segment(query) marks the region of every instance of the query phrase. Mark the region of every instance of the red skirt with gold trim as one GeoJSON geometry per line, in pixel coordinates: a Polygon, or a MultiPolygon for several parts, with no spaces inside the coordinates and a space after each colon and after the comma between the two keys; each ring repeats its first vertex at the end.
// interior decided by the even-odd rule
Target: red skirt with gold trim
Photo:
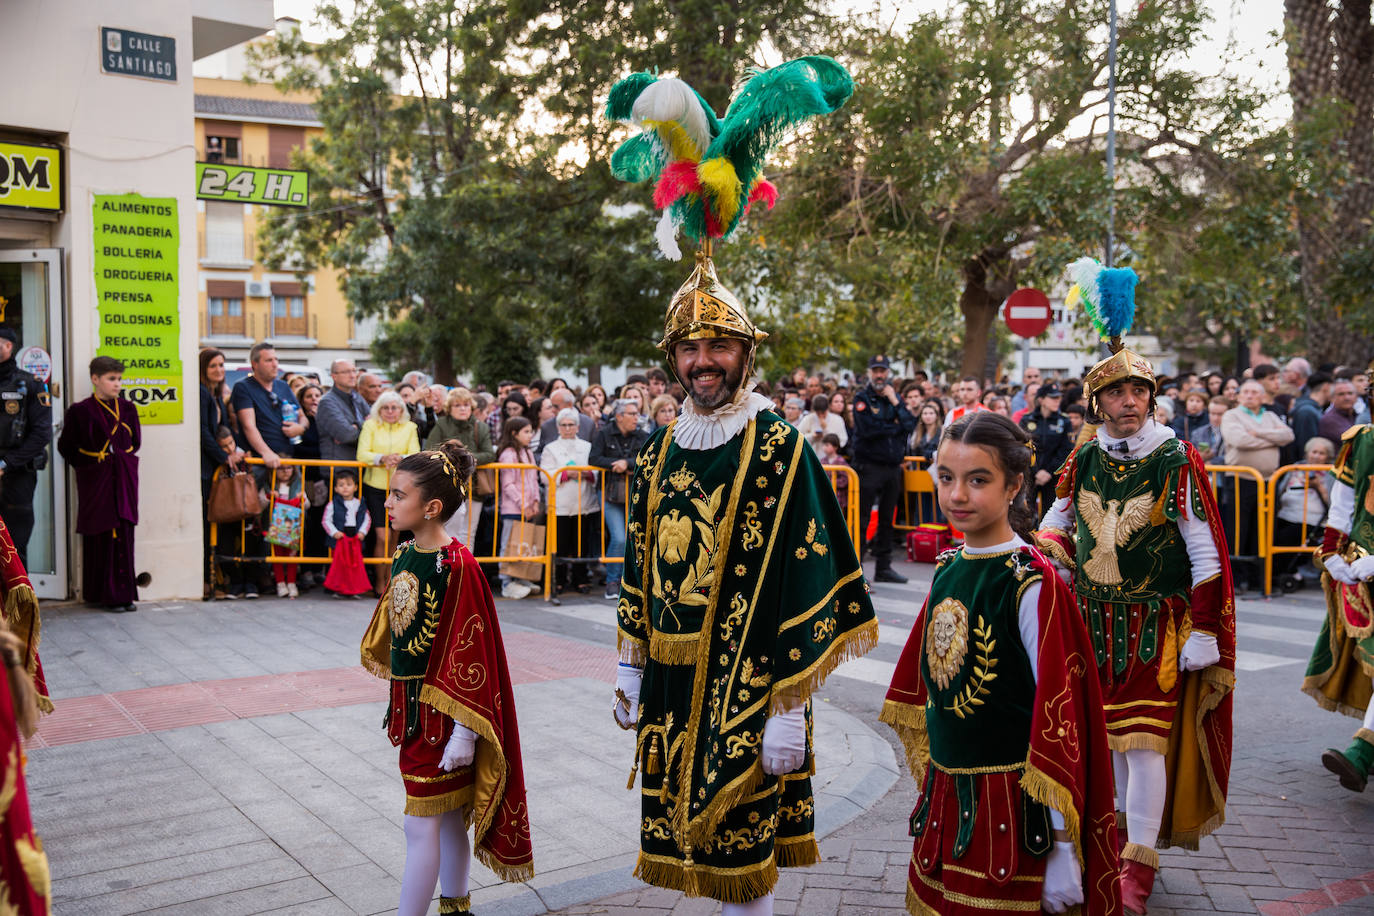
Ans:
{"type": "Polygon", "coordinates": [[[446,771],[439,766],[444,750],[453,730],[452,719],[424,703],[413,701],[415,708],[407,715],[406,681],[393,680],[388,721],[388,735],[394,745],[399,746],[399,766],[406,792],[405,815],[432,816],[469,807],[472,803],[474,791],[473,767],[469,765],[446,771]],[[407,729],[407,722],[412,720],[414,726],[407,729]]]}

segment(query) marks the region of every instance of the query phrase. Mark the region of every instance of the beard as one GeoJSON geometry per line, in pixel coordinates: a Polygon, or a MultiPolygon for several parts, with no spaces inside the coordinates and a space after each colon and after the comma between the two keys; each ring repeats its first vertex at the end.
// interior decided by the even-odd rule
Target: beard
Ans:
{"type": "Polygon", "coordinates": [[[704,410],[714,410],[730,402],[743,383],[743,367],[724,372],[724,379],[720,384],[705,388],[698,384],[697,376],[714,370],[698,370],[684,380],[687,390],[695,406],[704,410]]]}

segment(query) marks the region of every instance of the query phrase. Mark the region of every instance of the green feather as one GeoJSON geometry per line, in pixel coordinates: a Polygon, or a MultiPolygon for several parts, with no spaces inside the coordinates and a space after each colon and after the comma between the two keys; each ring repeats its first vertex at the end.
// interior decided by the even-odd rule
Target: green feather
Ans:
{"type": "Polygon", "coordinates": [[[635,135],[622,143],[614,152],[611,159],[611,172],[617,179],[632,183],[647,181],[657,178],[665,166],[665,153],[655,133],[649,132],[635,135]]]}
{"type": "Polygon", "coordinates": [[[646,87],[657,80],[656,74],[645,72],[638,72],[621,79],[612,86],[607,102],[606,115],[609,119],[619,121],[629,121],[632,116],[633,104],[646,87]]]}

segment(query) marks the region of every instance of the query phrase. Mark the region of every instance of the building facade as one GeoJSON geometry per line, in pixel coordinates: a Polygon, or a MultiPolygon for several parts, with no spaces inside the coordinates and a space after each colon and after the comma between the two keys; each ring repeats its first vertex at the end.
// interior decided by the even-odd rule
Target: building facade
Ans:
{"type": "MultiPolygon", "coordinates": [[[[99,353],[127,360],[126,390],[139,406],[143,429],[136,569],[152,575],[144,599],[196,596],[201,590],[201,510],[198,451],[197,353],[201,341],[200,217],[196,194],[196,160],[203,147],[196,120],[193,62],[268,32],[274,26],[271,0],[145,0],[137,4],[112,4],[98,0],[12,0],[0,5],[0,33],[8,38],[0,63],[0,79],[7,88],[0,109],[0,253],[0,325],[19,332],[29,365],[41,370],[58,424],[66,406],[92,394],[87,363],[99,353]]],[[[29,545],[30,570],[41,597],[67,598],[80,580],[79,539],[72,530],[75,508],[67,468],[52,450],[35,498],[36,529],[29,545]]]]}

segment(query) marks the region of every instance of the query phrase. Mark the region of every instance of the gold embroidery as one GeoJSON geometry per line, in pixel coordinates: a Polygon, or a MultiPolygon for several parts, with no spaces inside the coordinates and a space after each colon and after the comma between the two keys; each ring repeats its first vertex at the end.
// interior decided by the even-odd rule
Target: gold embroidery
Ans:
{"type": "Polygon", "coordinates": [[[990,638],[990,630],[979,615],[978,626],[973,627],[974,645],[976,649],[973,676],[966,685],[946,708],[962,719],[973,712],[972,707],[985,705],[981,697],[990,693],[987,683],[996,679],[997,675],[991,671],[998,661],[991,654],[997,642],[990,638]]]}
{"type": "Polygon", "coordinates": [[[946,598],[932,609],[926,644],[927,661],[931,676],[940,689],[947,689],[962,668],[967,648],[968,626],[968,609],[955,598],[946,598]]]}
{"type": "Polygon", "coordinates": [[[814,806],[810,797],[799,801],[796,805],[790,806],[783,805],[779,807],[778,813],[780,817],[784,817],[790,820],[800,820],[804,817],[811,816],[814,812],[814,806]]]}
{"type": "Polygon", "coordinates": [[[726,737],[726,757],[733,759],[741,757],[749,750],[758,746],[761,741],[761,735],[748,731],[744,731],[737,735],[726,737]]]}
{"type": "Polygon", "coordinates": [[[749,501],[744,511],[745,520],[743,524],[745,531],[741,541],[742,547],[746,550],[751,550],[761,546],[764,542],[761,523],[759,519],[759,507],[755,501],[749,501]]]}
{"type": "Polygon", "coordinates": [[[824,543],[818,542],[812,545],[812,550],[819,556],[825,556],[828,551],[827,547],[824,543]]]}
{"type": "Polygon", "coordinates": [[[642,822],[641,827],[641,831],[656,839],[671,839],[670,824],[667,818],[655,818],[651,819],[646,817],[642,822]]]}
{"type": "Polygon", "coordinates": [[[796,548],[795,555],[798,560],[804,560],[807,556],[807,548],[803,546],[796,548]]]}
{"type": "Polygon", "coordinates": [[[684,560],[689,549],[693,530],[693,523],[691,519],[681,515],[677,509],[672,509],[658,524],[659,555],[669,563],[679,563],[684,560]]]}
{"type": "Polygon", "coordinates": [[[767,686],[771,681],[772,674],[765,672],[756,676],[754,665],[752,659],[745,658],[743,662],[740,671],[740,682],[748,686],[757,688],[767,686]]]}
{"type": "Polygon", "coordinates": [[[419,655],[428,650],[437,631],[440,617],[439,597],[432,586],[427,584],[424,589],[425,619],[419,632],[401,650],[410,655],[419,655]]]}
{"type": "Polygon", "coordinates": [[[1115,585],[1124,582],[1117,561],[1116,549],[1125,545],[1129,539],[1149,521],[1154,499],[1147,492],[1124,501],[1124,507],[1120,500],[1109,500],[1105,509],[1099,495],[1083,488],[1080,492],[1077,506],[1089,528],[1095,543],[1087,561],[1083,565],[1082,571],[1095,583],[1103,585],[1115,585]]]}
{"type": "Polygon", "coordinates": [[[819,642],[830,637],[834,634],[836,627],[836,620],[832,617],[828,617],[824,619],[816,621],[813,627],[812,640],[815,642],[819,642]]]}
{"type": "Polygon", "coordinates": [[[401,636],[412,624],[418,611],[419,585],[416,575],[408,571],[399,573],[393,580],[386,596],[389,621],[394,635],[401,636]]]}
{"type": "Polygon", "coordinates": [[[730,613],[721,624],[722,634],[722,641],[727,642],[731,639],[735,628],[741,624],[747,610],[747,604],[742,593],[737,592],[732,597],[730,603],[730,613]]]}
{"type": "Polygon", "coordinates": [[[772,461],[775,449],[786,441],[787,433],[787,424],[782,421],[776,421],[770,427],[760,448],[758,454],[762,461],[772,461]]]}
{"type": "Polygon", "coordinates": [[[688,469],[685,463],[668,478],[669,483],[679,492],[683,491],[694,484],[697,480],[696,475],[688,469]]]}
{"type": "Polygon", "coordinates": [[[794,661],[800,660],[801,656],[801,652],[799,648],[795,648],[789,649],[789,658],[794,661]]]}
{"type": "Polygon", "coordinates": [[[814,518],[808,521],[807,531],[805,537],[806,544],[811,544],[815,539],[817,532],[817,524],[814,518]]]}

